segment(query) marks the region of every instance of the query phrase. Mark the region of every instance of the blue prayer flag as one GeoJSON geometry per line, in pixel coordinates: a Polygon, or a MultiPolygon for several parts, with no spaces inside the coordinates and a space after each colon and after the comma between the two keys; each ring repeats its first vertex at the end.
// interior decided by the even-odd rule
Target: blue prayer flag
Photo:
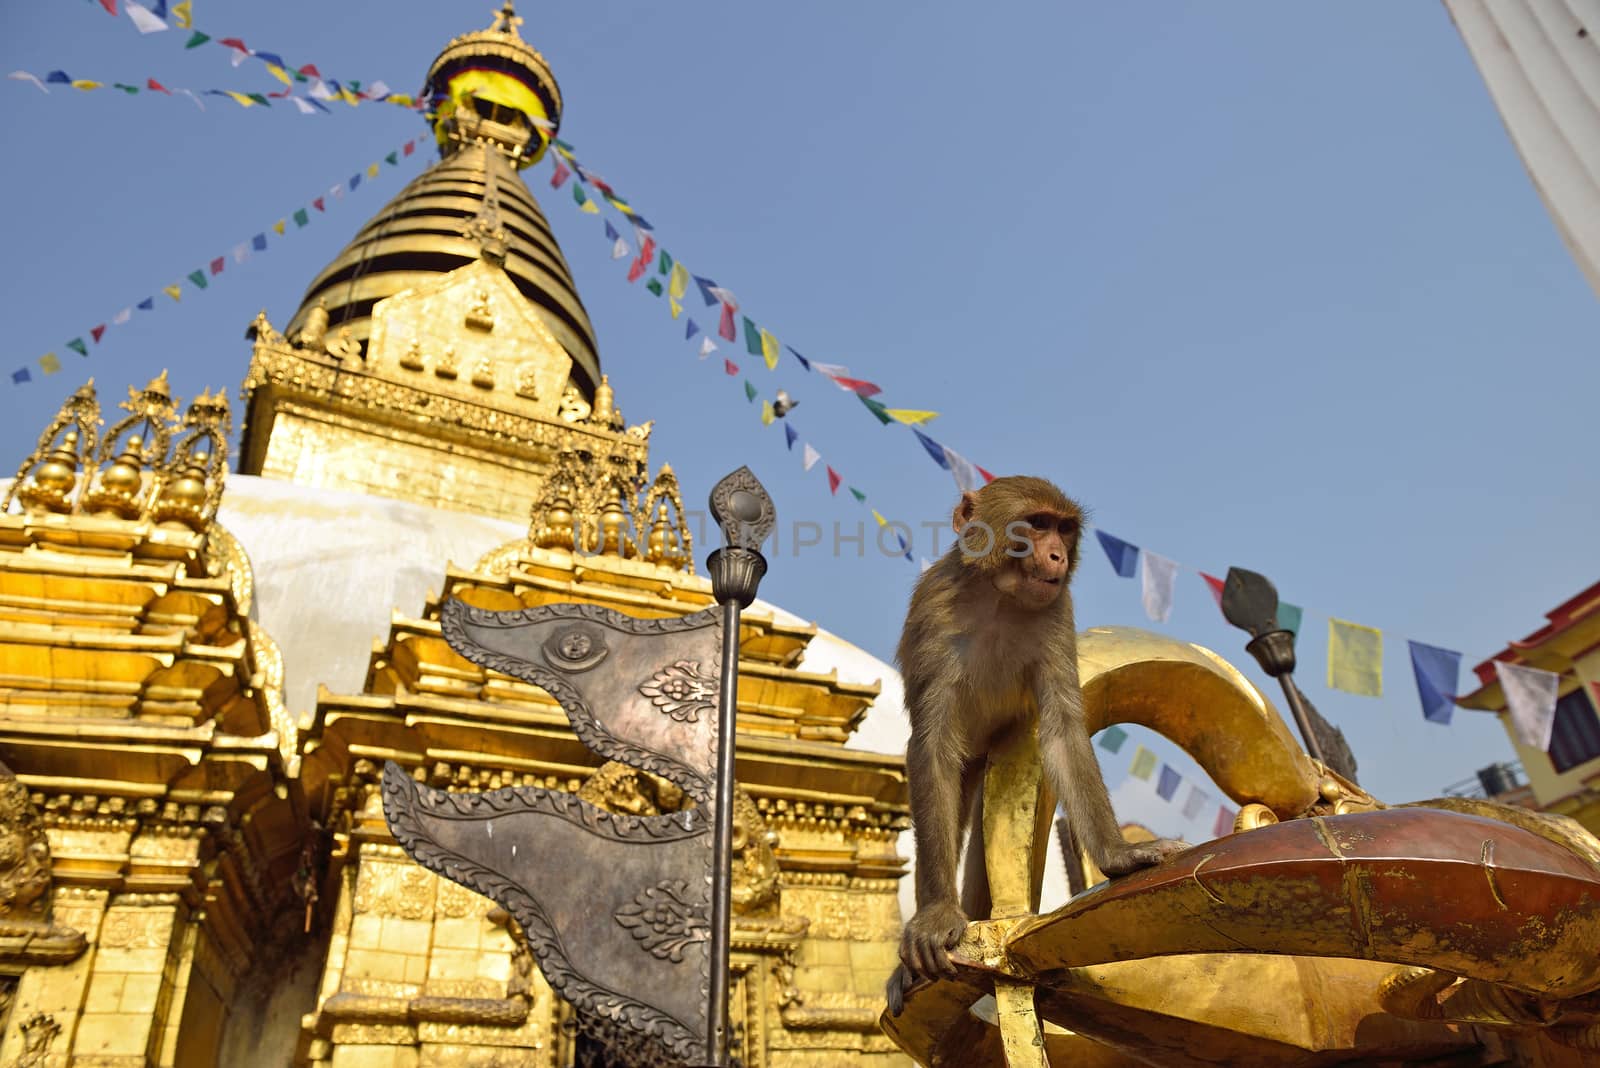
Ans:
{"type": "Polygon", "coordinates": [[[23,367],[12,373],[12,379],[14,383],[23,383],[31,381],[31,376],[27,367],[23,367]]]}
{"type": "Polygon", "coordinates": [[[620,234],[609,220],[605,220],[605,232],[608,239],[614,242],[620,238],[620,234]]]}
{"type": "Polygon", "coordinates": [[[361,176],[359,173],[352,176],[349,181],[349,188],[352,192],[358,187],[361,181],[361,176]]]}
{"type": "Polygon", "coordinates": [[[645,218],[635,213],[630,209],[621,209],[632,224],[639,229],[653,232],[653,228],[645,218]]]}
{"type": "Polygon", "coordinates": [[[1133,578],[1136,572],[1138,555],[1139,551],[1138,547],[1097,529],[1095,533],[1105,551],[1116,574],[1125,578],[1133,578]]]}
{"type": "Polygon", "coordinates": [[[154,0],[150,4],[150,10],[160,18],[164,20],[168,17],[167,4],[167,0],[154,0]]]}
{"type": "Polygon", "coordinates": [[[785,346],[807,371],[812,371],[811,362],[790,346],[785,346]]]}
{"type": "Polygon", "coordinates": [[[713,306],[719,303],[717,297],[712,293],[712,289],[716,288],[716,284],[712,279],[696,275],[692,276],[700,291],[707,306],[713,306]]]}
{"type": "Polygon", "coordinates": [[[252,247],[258,251],[267,249],[267,239],[265,233],[257,233],[252,240],[252,247]]]}
{"type": "Polygon", "coordinates": [[[137,307],[142,310],[153,310],[154,302],[153,297],[148,297],[138,303],[137,307]]]}
{"type": "Polygon", "coordinates": [[[255,57],[280,68],[287,68],[288,64],[278,54],[257,50],[252,53],[255,57]]]}
{"type": "Polygon", "coordinates": [[[71,79],[63,70],[53,70],[46,75],[45,82],[52,83],[71,84],[71,79]]]}
{"type": "Polygon", "coordinates": [[[784,427],[788,448],[791,452],[794,445],[798,438],[798,435],[793,426],[785,421],[784,427]]]}
{"type": "Polygon", "coordinates": [[[696,322],[690,317],[686,322],[685,340],[691,340],[700,330],[696,322]]]}
{"type": "Polygon", "coordinates": [[[1302,610],[1300,606],[1280,601],[1277,609],[1276,620],[1279,627],[1298,635],[1302,620],[1302,610]]]}
{"type": "Polygon", "coordinates": [[[944,448],[938,443],[913,427],[913,433],[928,453],[941,468],[949,470],[950,465],[944,448]]]}
{"type": "Polygon", "coordinates": [[[1157,793],[1163,800],[1171,801],[1181,781],[1181,777],[1178,772],[1169,765],[1163,764],[1160,773],[1157,789],[1157,793]]]}
{"type": "Polygon", "coordinates": [[[1411,659],[1425,719],[1442,724],[1450,724],[1459,676],[1459,668],[1463,654],[1408,640],[1411,659]]]}

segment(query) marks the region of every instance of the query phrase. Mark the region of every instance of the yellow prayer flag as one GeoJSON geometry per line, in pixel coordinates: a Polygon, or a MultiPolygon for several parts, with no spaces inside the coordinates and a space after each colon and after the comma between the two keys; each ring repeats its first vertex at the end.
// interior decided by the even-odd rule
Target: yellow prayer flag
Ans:
{"type": "Polygon", "coordinates": [[[669,305],[671,318],[677,319],[681,313],[682,307],[678,300],[669,296],[669,305]]]}
{"type": "Polygon", "coordinates": [[[245,94],[235,91],[224,91],[226,95],[233,99],[242,106],[247,108],[253,106],[257,103],[245,94]]]}
{"type": "Polygon", "coordinates": [[[913,425],[924,423],[938,417],[939,413],[935,411],[902,409],[885,409],[885,413],[894,419],[904,424],[913,425]]]}
{"type": "Polygon", "coordinates": [[[1331,618],[1329,624],[1328,669],[1328,687],[1360,695],[1377,697],[1382,695],[1382,632],[1378,629],[1331,618]]]}
{"type": "Polygon", "coordinates": [[[585,213],[595,214],[599,213],[599,209],[592,199],[588,199],[581,205],[580,210],[585,213]]]}
{"type": "Polygon", "coordinates": [[[760,335],[763,358],[768,370],[775,370],[779,356],[779,341],[765,329],[760,329],[760,335]]]}
{"type": "Polygon", "coordinates": [[[690,278],[690,272],[680,263],[675,262],[669,275],[668,288],[669,296],[675,299],[680,299],[685,295],[690,278]]]}
{"type": "Polygon", "coordinates": [[[181,301],[181,287],[177,284],[163,287],[163,291],[175,301],[181,301]]]}
{"type": "Polygon", "coordinates": [[[45,374],[52,374],[56,373],[62,368],[59,359],[55,353],[51,352],[40,357],[39,364],[45,374]]]}
{"type": "Polygon", "coordinates": [[[286,85],[292,84],[292,79],[288,73],[282,68],[274,64],[268,63],[267,68],[270,73],[281,82],[286,85]]]}
{"type": "Polygon", "coordinates": [[[770,401],[763,400],[762,407],[761,422],[766,426],[770,426],[773,422],[775,418],[774,410],[770,401]]]}
{"type": "Polygon", "coordinates": [[[74,80],[70,83],[73,88],[87,91],[97,89],[103,87],[102,83],[97,82],[90,80],[81,79],[79,80],[74,80]]]}
{"type": "Polygon", "coordinates": [[[372,162],[367,170],[367,176],[370,178],[375,178],[378,176],[380,168],[378,162],[372,162]]]}
{"type": "Polygon", "coordinates": [[[273,225],[273,229],[280,235],[285,234],[286,223],[286,219],[280,219],[273,225]]]}
{"type": "Polygon", "coordinates": [[[1156,769],[1157,763],[1157,755],[1140,744],[1137,748],[1129,770],[1129,774],[1142,780],[1148,781],[1156,769]]]}
{"type": "Polygon", "coordinates": [[[881,527],[888,526],[887,521],[876,509],[872,510],[872,514],[877,524],[881,527]]]}
{"type": "Polygon", "coordinates": [[[171,15],[179,28],[192,29],[192,0],[182,0],[171,7],[171,15]]]}

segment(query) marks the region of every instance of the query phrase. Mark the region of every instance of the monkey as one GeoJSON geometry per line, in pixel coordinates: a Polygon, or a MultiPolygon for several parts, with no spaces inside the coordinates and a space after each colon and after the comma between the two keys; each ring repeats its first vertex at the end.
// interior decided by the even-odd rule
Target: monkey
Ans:
{"type": "Polygon", "coordinates": [[[1074,612],[1068,586],[1078,564],[1084,510],[1047,479],[1009,475],[962,496],[951,517],[957,543],[925,572],[913,590],[896,654],[911,727],[906,762],[916,854],[915,877],[916,910],[901,934],[900,965],[886,987],[889,1010],[899,1016],[907,989],[915,979],[955,976],[950,954],[970,918],[987,918],[989,893],[981,846],[981,790],[987,755],[994,742],[1035,706],[1040,756],[1046,783],[1064,804],[1073,832],[1103,873],[1112,878],[1155,864],[1190,847],[1173,839],[1131,844],[1123,840],[1087,729],[1079,683],[1074,612]],[[974,825],[962,895],[958,897],[955,873],[962,836],[969,823],[974,825]]]}

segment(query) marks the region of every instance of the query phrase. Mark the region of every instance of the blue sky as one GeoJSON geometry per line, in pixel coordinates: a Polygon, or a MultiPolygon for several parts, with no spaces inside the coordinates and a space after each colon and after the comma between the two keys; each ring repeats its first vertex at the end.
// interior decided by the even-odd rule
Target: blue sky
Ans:
{"type": "MultiPolygon", "coordinates": [[[[1092,545],[1075,588],[1081,625],[1143,625],[1215,648],[1269,688],[1191,570],[1252,566],[1307,610],[1299,676],[1310,697],[1351,736],[1367,787],[1390,802],[1425,797],[1511,752],[1497,724],[1464,710],[1450,728],[1422,722],[1402,637],[1462,650],[1470,664],[1538,626],[1543,612],[1595,580],[1592,455],[1597,303],[1560,243],[1441,4],[1427,0],[1326,3],[927,3],[524,4],[524,33],[553,63],[567,102],[562,135],[652,222],[674,256],[735,291],[751,315],[800,351],[880,383],[891,406],[941,410],[929,432],[992,471],[1048,475],[1087,503],[1106,530],[1184,563],[1170,622],[1145,621],[1136,582],[1117,578],[1092,545]],[[1327,615],[1383,628],[1388,638],[1381,700],[1325,688],[1327,615]]],[[[0,172],[5,371],[57,350],[67,370],[16,389],[1,378],[0,460],[18,462],[51,409],[89,373],[110,397],[168,367],[179,394],[239,385],[249,356],[242,332],[259,307],[282,326],[313,276],[423,163],[391,169],[176,307],[158,291],[424,131],[416,115],[377,104],[320,115],[173,99],[0,83],[7,162],[0,172]],[[78,359],[62,344],[152,293],[158,303],[78,359]]],[[[871,550],[871,517],[788,451],[714,359],[700,363],[661,303],[625,281],[595,220],[549,189],[544,165],[530,173],[597,327],[603,361],[629,420],[656,419],[652,459],[672,462],[696,504],[722,472],[748,462],[774,493],[782,518],[869,530],[867,553],[824,547],[774,558],[763,594],[886,658],[891,653],[916,568],[871,550]]],[[[491,5],[195,1],[196,26],[341,77],[413,91],[449,36],[488,25],[491,5]]],[[[145,37],[87,0],[59,0],[0,13],[0,66],[103,80],[268,92],[278,87],[257,62],[235,69],[215,45],[185,52],[179,31],[145,37]]],[[[903,427],[880,427],[857,402],[786,358],[776,373],[740,359],[757,387],[796,395],[795,426],[883,514],[917,527],[948,516],[956,490],[903,427]]],[[[1144,738],[1189,779],[1197,770],[1171,745],[1144,738]]],[[[1114,784],[1126,771],[1127,750],[1107,766],[1114,784]]]]}

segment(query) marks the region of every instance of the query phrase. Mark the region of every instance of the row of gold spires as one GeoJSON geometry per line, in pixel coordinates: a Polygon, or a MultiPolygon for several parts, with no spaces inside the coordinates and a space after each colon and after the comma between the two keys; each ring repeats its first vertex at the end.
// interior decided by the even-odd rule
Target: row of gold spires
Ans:
{"type": "Polygon", "coordinates": [[[214,517],[222,495],[227,465],[227,439],[231,431],[231,414],[225,393],[205,391],[190,404],[181,420],[177,418],[178,400],[172,396],[165,371],[140,390],[129,387],[129,397],[118,406],[127,413],[100,438],[101,409],[92,378],[75,392],[59,410],[23,463],[0,505],[0,512],[9,512],[15,500],[29,516],[80,515],[132,521],[147,520],[164,527],[202,533],[214,517]]]}

